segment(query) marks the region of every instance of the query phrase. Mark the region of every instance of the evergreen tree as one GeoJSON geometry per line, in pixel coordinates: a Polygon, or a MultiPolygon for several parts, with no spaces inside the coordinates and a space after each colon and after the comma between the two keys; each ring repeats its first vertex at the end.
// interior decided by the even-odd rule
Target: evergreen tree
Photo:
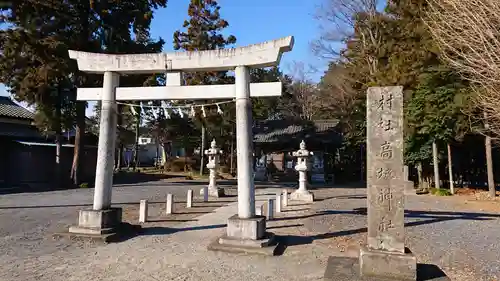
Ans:
{"type": "MultiPolygon", "coordinates": [[[[220,7],[216,1],[212,0],[191,0],[188,9],[188,13],[189,19],[184,21],[183,25],[184,31],[177,30],[173,35],[174,49],[177,50],[194,51],[213,50],[222,49],[236,42],[236,37],[232,35],[224,36],[221,32],[229,26],[228,22],[220,17],[220,7]]],[[[198,128],[207,128],[211,135],[223,136],[225,139],[218,142],[224,142],[230,134],[225,134],[226,130],[232,127],[230,120],[234,120],[233,105],[229,105],[222,108],[224,113],[221,117],[215,108],[206,108],[206,118],[202,117],[199,113],[193,120],[198,128]]],[[[227,76],[227,71],[214,71],[210,72],[184,73],[184,81],[186,85],[198,85],[225,84],[234,83],[234,77],[227,76]]],[[[209,99],[198,101],[203,104],[217,102],[209,99]]],[[[228,133],[233,130],[229,130],[228,133]]]]}

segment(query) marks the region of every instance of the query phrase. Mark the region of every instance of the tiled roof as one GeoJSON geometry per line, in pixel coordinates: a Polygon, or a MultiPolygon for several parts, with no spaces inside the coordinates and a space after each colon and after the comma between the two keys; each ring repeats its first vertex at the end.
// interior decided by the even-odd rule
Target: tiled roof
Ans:
{"type": "Polygon", "coordinates": [[[309,122],[285,120],[267,120],[265,121],[257,121],[253,128],[254,136],[254,142],[259,143],[270,143],[288,141],[299,138],[306,138],[309,136],[331,133],[335,133],[335,129],[339,123],[338,120],[320,120],[309,122]]]}
{"type": "Polygon", "coordinates": [[[0,96],[0,117],[20,118],[21,119],[33,119],[35,114],[26,109],[13,102],[9,97],[4,96],[0,96]]]}

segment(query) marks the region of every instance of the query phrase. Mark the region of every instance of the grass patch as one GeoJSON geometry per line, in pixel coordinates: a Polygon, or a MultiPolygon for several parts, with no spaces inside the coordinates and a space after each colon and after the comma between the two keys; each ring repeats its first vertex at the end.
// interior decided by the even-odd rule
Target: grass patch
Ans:
{"type": "Polygon", "coordinates": [[[450,191],[448,189],[436,188],[431,188],[430,191],[431,194],[438,196],[450,196],[452,195],[450,191]]]}
{"type": "Polygon", "coordinates": [[[89,184],[87,183],[81,183],[79,186],[79,188],[89,188],[89,184]]]}

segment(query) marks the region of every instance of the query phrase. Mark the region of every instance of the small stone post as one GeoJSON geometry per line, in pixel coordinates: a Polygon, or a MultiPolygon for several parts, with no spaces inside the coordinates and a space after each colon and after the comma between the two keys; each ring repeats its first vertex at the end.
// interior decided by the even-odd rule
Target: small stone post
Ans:
{"type": "Polygon", "coordinates": [[[267,206],[267,215],[266,213],[267,220],[272,220],[274,217],[274,208],[275,200],[273,199],[268,199],[267,206]]]}
{"type": "Polygon", "coordinates": [[[188,190],[187,193],[187,201],[186,206],[187,208],[191,208],[192,207],[193,199],[193,190],[188,190]]]}
{"type": "Polygon", "coordinates": [[[139,223],[143,223],[147,222],[148,210],[148,204],[147,200],[140,200],[139,217],[139,223]]]}
{"type": "Polygon", "coordinates": [[[295,157],[297,157],[297,163],[295,168],[299,173],[299,187],[296,191],[291,194],[291,199],[296,200],[308,202],[313,202],[314,198],[313,194],[307,190],[307,172],[309,169],[308,161],[312,153],[306,149],[306,145],[304,139],[300,144],[300,149],[292,154],[295,157]]]}
{"type": "Polygon", "coordinates": [[[167,194],[166,210],[166,214],[172,214],[174,210],[174,199],[173,194],[167,194]]]}
{"type": "MultiPolygon", "coordinates": [[[[220,197],[224,196],[224,189],[218,187],[216,182],[217,180],[218,172],[220,161],[220,155],[224,152],[218,148],[215,139],[211,143],[211,149],[205,150],[204,154],[208,156],[208,162],[206,166],[210,170],[209,178],[208,195],[214,197],[220,197]]],[[[202,189],[199,195],[204,195],[204,189],[202,189]]]]}
{"type": "Polygon", "coordinates": [[[202,188],[201,191],[203,192],[201,192],[203,196],[203,202],[208,202],[209,192],[209,188],[206,186],[202,188]]]}
{"type": "Polygon", "coordinates": [[[287,207],[288,205],[288,191],[285,189],[283,189],[282,194],[282,205],[283,207],[287,207]]]}
{"type": "Polygon", "coordinates": [[[282,201],[282,195],[281,193],[277,193],[276,196],[276,213],[281,213],[282,201]]]}

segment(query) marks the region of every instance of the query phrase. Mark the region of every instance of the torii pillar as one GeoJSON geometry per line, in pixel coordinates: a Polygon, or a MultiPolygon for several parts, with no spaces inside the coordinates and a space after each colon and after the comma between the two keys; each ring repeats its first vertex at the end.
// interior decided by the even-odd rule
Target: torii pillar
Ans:
{"type": "Polygon", "coordinates": [[[69,51],[70,58],[77,60],[79,71],[104,75],[104,88],[78,88],[77,100],[102,100],[102,109],[93,208],[80,211],[78,226],[70,228],[70,232],[77,234],[106,234],[118,232],[121,221],[121,208],[111,208],[111,201],[116,122],[116,100],[179,100],[212,99],[236,99],[237,162],[238,166],[238,214],[228,219],[227,234],[216,242],[211,249],[232,251],[239,250],[247,252],[249,248],[260,249],[264,246],[273,244],[272,235],[266,233],[265,217],[255,215],[255,194],[252,163],[253,139],[252,128],[251,97],[281,96],[282,82],[260,83],[250,83],[249,68],[260,68],[277,66],[283,53],[293,50],[293,36],[239,48],[194,52],[183,52],[148,54],[134,54],[116,55],[69,51]],[[235,85],[208,85],[182,86],[182,72],[220,71],[235,70],[235,85]],[[166,86],[148,87],[119,87],[119,75],[166,73],[166,86]]]}

